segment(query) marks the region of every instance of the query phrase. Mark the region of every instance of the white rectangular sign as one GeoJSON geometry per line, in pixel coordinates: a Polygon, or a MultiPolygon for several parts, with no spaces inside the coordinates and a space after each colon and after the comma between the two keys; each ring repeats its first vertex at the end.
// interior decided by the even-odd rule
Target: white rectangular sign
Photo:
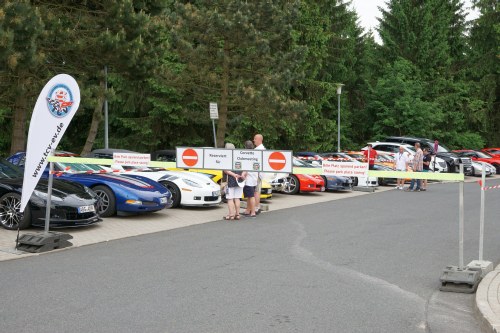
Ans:
{"type": "Polygon", "coordinates": [[[218,107],[217,103],[210,103],[209,107],[210,113],[210,119],[214,119],[215,120],[219,118],[218,115],[218,107]]]}
{"type": "Polygon", "coordinates": [[[124,166],[136,166],[147,167],[149,164],[151,160],[151,155],[149,154],[122,153],[121,153],[113,153],[113,163],[116,164],[124,166]]]}
{"type": "Polygon", "coordinates": [[[322,166],[324,176],[325,175],[345,176],[352,177],[368,177],[368,163],[347,162],[333,161],[323,161],[322,166]]]}
{"type": "Polygon", "coordinates": [[[232,167],[233,155],[232,153],[233,151],[229,149],[204,149],[204,168],[208,169],[225,170],[230,170],[232,167]]]}
{"type": "Polygon", "coordinates": [[[250,150],[246,149],[244,150],[233,150],[233,163],[232,170],[255,171],[262,171],[262,150],[250,150]]]}

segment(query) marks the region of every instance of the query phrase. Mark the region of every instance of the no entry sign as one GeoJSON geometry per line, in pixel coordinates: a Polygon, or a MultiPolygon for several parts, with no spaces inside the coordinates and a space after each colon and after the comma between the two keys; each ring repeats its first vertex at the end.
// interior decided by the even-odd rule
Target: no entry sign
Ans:
{"type": "Polygon", "coordinates": [[[286,157],[280,152],[274,152],[269,155],[269,159],[268,161],[271,168],[276,171],[281,171],[286,165],[286,157]]]}
{"type": "Polygon", "coordinates": [[[292,151],[263,151],[263,167],[262,171],[267,172],[275,172],[292,173],[292,151]]]}
{"type": "Polygon", "coordinates": [[[182,168],[203,168],[203,149],[193,148],[177,148],[176,157],[177,167],[182,168]]]}

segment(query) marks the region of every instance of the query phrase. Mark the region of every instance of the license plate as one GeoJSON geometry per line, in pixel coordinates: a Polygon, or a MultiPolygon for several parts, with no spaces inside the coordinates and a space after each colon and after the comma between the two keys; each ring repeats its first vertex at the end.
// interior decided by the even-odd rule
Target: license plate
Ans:
{"type": "Polygon", "coordinates": [[[160,199],[160,203],[163,204],[167,203],[168,201],[169,200],[165,197],[161,197],[160,199]]]}
{"type": "Polygon", "coordinates": [[[82,213],[95,212],[95,208],[94,205],[87,205],[89,206],[84,206],[78,207],[78,213],[82,213]]]}
{"type": "Polygon", "coordinates": [[[220,195],[220,191],[213,191],[212,194],[212,196],[219,196],[220,195]]]}

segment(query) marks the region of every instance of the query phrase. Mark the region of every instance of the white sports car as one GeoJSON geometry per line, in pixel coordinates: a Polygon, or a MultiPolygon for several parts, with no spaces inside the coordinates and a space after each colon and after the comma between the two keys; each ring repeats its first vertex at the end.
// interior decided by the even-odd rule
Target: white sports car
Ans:
{"type": "Polygon", "coordinates": [[[172,199],[173,203],[172,208],[183,206],[211,206],[218,205],[221,201],[220,186],[211,180],[207,175],[200,173],[185,171],[154,171],[150,169],[116,165],[112,165],[111,168],[103,166],[109,170],[110,169],[121,174],[132,176],[136,175],[146,177],[158,182],[169,189],[172,195],[172,199]]]}

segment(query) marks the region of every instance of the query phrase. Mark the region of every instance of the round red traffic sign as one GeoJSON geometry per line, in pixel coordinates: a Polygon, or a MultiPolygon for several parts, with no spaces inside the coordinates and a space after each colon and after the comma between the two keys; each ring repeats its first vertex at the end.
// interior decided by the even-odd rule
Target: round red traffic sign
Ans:
{"type": "Polygon", "coordinates": [[[269,155],[269,157],[268,162],[270,167],[274,170],[279,171],[283,169],[285,167],[286,163],[286,159],[284,155],[280,152],[274,152],[269,155]]]}
{"type": "Polygon", "coordinates": [[[192,149],[187,149],[183,152],[182,157],[183,163],[188,166],[191,167],[197,164],[198,160],[198,155],[196,151],[192,149]]]}

